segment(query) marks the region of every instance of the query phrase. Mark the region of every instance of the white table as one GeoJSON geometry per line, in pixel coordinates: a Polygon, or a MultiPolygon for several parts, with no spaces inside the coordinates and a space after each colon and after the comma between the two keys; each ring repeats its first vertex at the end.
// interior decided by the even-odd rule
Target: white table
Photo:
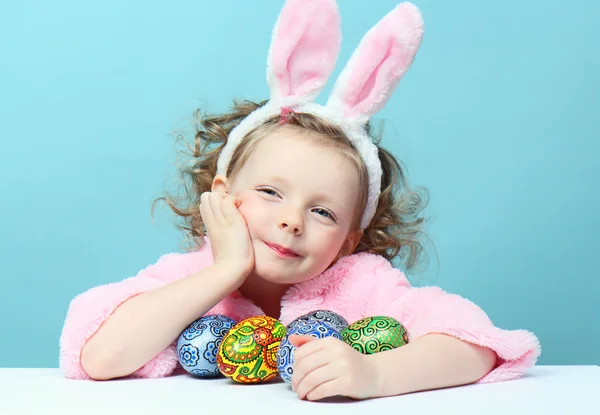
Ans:
{"type": "Polygon", "coordinates": [[[107,414],[111,413],[148,414],[240,415],[291,414],[316,415],[322,413],[367,415],[377,413],[412,414],[559,414],[563,415],[600,414],[600,366],[536,366],[522,379],[492,384],[473,385],[363,401],[355,401],[339,397],[319,402],[301,401],[282,381],[256,385],[241,385],[224,378],[207,380],[181,375],[160,379],[115,380],[104,382],[66,380],[58,369],[20,369],[0,368],[0,415],[77,414],[107,414]]]}

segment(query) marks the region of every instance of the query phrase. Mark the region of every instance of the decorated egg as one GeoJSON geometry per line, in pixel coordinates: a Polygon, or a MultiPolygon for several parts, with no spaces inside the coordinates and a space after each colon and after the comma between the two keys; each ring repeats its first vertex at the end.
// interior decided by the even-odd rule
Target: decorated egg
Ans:
{"type": "Polygon", "coordinates": [[[345,318],[338,314],[332,311],[328,310],[316,310],[306,314],[306,316],[309,316],[330,325],[340,333],[347,328],[349,324],[345,318]]]}
{"type": "Polygon", "coordinates": [[[274,378],[277,374],[277,354],[281,340],[285,336],[286,328],[277,320],[267,316],[256,316],[241,321],[232,328],[222,341],[217,357],[217,364],[221,373],[234,381],[242,383],[260,383],[274,378]]]}
{"type": "Polygon", "coordinates": [[[199,318],[195,321],[182,332],[178,339],[177,346],[177,354],[179,362],[183,368],[191,374],[200,377],[215,377],[221,375],[217,365],[217,352],[222,340],[229,331],[236,323],[234,320],[224,315],[210,315],[199,318]]]}
{"type": "Polygon", "coordinates": [[[374,316],[361,319],[349,325],[347,329],[342,332],[342,337],[344,341],[358,351],[364,354],[372,354],[389,350],[402,346],[408,343],[408,334],[404,326],[394,318],[385,316],[374,316]]]}
{"type": "Polygon", "coordinates": [[[288,337],[293,334],[300,335],[309,335],[317,338],[334,337],[341,340],[341,334],[333,327],[322,320],[317,319],[308,315],[304,315],[289,323],[286,329],[286,335],[281,341],[277,355],[277,366],[280,376],[286,383],[290,384],[293,373],[294,355],[294,350],[297,348],[291,344],[288,337]]]}

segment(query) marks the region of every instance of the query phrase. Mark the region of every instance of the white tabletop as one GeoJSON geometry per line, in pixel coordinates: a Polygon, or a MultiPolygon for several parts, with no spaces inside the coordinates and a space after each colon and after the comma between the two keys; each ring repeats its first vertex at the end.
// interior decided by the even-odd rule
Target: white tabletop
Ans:
{"type": "Polygon", "coordinates": [[[379,412],[406,414],[545,414],[600,414],[600,366],[536,366],[522,379],[491,384],[473,385],[363,401],[355,401],[339,397],[319,402],[300,401],[284,382],[253,385],[237,384],[225,378],[205,380],[182,375],[159,379],[137,379],[100,382],[66,380],[58,369],[0,369],[0,415],[35,414],[106,414],[110,412],[137,414],[164,414],[225,415],[230,412],[243,415],[259,415],[272,412],[276,415],[334,413],[367,415],[379,412]]]}

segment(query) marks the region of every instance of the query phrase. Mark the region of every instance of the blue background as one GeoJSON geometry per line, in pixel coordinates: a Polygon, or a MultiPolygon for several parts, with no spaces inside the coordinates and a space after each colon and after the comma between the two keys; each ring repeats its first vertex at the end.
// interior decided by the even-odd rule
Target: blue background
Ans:
{"type": "MultiPolygon", "coordinates": [[[[165,253],[179,250],[182,240],[167,209],[159,205],[153,224],[150,217],[151,200],[176,181],[174,131],[190,128],[191,113],[200,106],[214,112],[225,110],[233,98],[266,99],[265,65],[271,30],[283,2],[197,1],[27,1],[4,3],[0,15],[0,337],[0,367],[57,367],[58,341],[68,304],[75,295],[91,287],[129,277],[165,253]]],[[[421,50],[388,106],[375,119],[386,119],[384,144],[408,166],[410,184],[429,188],[430,268],[412,279],[442,286],[479,304],[499,328],[525,328],[538,334],[543,346],[540,364],[598,364],[600,278],[594,258],[599,248],[600,104],[599,3],[591,0],[497,1],[415,1],[423,12],[426,28],[421,50]]],[[[335,77],[364,33],[396,4],[393,0],[340,2],[344,39],[335,77]]]]}

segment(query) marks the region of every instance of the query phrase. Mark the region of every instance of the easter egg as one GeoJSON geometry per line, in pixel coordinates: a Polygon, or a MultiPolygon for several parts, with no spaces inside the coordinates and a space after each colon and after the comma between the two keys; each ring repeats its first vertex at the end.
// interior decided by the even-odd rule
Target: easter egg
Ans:
{"type": "Polygon", "coordinates": [[[402,346],[408,343],[408,333],[402,324],[394,318],[385,316],[374,316],[361,319],[349,325],[347,329],[342,332],[342,337],[344,341],[358,351],[364,354],[372,354],[389,350],[402,346]]]}
{"type": "Polygon", "coordinates": [[[217,355],[217,364],[220,371],[223,375],[237,382],[244,383],[260,383],[274,378],[277,374],[277,354],[280,343],[286,332],[285,326],[277,320],[267,316],[256,316],[241,321],[233,327],[225,337],[222,342],[217,355]]]}
{"type": "Polygon", "coordinates": [[[349,324],[345,318],[338,314],[332,311],[328,310],[316,310],[306,314],[306,316],[309,316],[330,325],[340,333],[347,328],[349,324]]]}
{"type": "Polygon", "coordinates": [[[317,338],[334,337],[341,340],[341,334],[335,328],[323,321],[307,315],[304,315],[289,323],[286,329],[286,335],[281,341],[277,355],[277,367],[280,377],[289,385],[293,374],[294,354],[296,347],[291,344],[288,337],[293,334],[300,335],[309,335],[317,338]]]}
{"type": "Polygon", "coordinates": [[[234,320],[224,315],[210,315],[199,318],[186,328],[179,336],[176,349],[179,362],[183,368],[191,374],[200,377],[215,377],[221,375],[217,365],[217,352],[222,340],[229,331],[236,323],[234,320]]]}

